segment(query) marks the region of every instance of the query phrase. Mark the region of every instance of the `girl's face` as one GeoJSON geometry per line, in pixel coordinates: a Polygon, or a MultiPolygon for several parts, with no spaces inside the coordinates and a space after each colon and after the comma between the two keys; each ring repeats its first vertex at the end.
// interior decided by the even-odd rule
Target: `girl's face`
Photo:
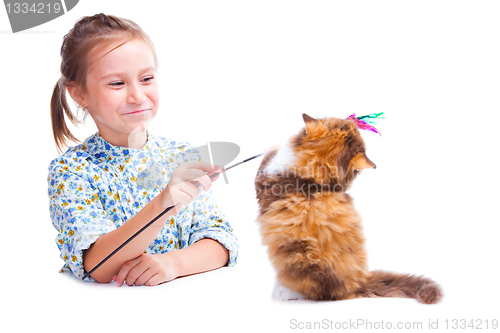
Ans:
{"type": "Polygon", "coordinates": [[[156,115],[159,104],[159,94],[153,53],[149,46],[142,40],[136,39],[128,42],[110,52],[111,45],[90,58],[91,68],[87,76],[87,88],[81,105],[86,106],[97,126],[100,134],[105,140],[116,146],[128,147],[131,133],[140,133],[144,134],[147,127],[156,115]]]}

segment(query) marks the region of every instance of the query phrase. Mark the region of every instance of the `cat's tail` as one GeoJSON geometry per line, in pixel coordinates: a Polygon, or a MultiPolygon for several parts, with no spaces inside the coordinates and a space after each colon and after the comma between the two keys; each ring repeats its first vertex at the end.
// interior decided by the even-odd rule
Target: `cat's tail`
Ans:
{"type": "Polygon", "coordinates": [[[393,297],[414,298],[420,302],[426,304],[433,304],[438,303],[441,299],[443,294],[440,286],[435,282],[429,278],[407,274],[389,272],[376,270],[369,273],[368,281],[358,290],[358,295],[362,297],[393,297]]]}

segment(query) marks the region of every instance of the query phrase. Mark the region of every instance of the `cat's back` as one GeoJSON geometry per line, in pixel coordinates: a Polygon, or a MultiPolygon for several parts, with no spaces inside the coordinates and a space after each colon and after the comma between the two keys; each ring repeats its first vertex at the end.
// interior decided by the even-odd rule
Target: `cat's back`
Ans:
{"type": "Polygon", "coordinates": [[[354,208],[352,198],[346,193],[339,193],[332,191],[323,191],[314,187],[312,182],[304,182],[300,177],[286,176],[283,171],[269,173],[265,171],[266,164],[277,152],[269,152],[263,161],[255,182],[260,209],[257,221],[262,239],[262,244],[266,246],[269,257],[283,282],[287,275],[287,267],[301,266],[306,263],[331,270],[335,267],[336,272],[343,276],[350,276],[362,273],[365,266],[365,253],[363,245],[364,239],[361,228],[361,218],[354,208]]]}
{"type": "Polygon", "coordinates": [[[259,207],[259,216],[257,220],[261,225],[264,238],[266,233],[278,233],[282,235],[289,234],[319,238],[323,235],[333,232],[344,232],[352,228],[360,222],[360,218],[353,205],[353,201],[349,194],[342,192],[336,192],[330,187],[314,183],[314,181],[302,178],[289,168],[285,166],[278,168],[272,167],[273,160],[278,153],[278,149],[274,149],[265,154],[255,180],[255,186],[259,207]]]}

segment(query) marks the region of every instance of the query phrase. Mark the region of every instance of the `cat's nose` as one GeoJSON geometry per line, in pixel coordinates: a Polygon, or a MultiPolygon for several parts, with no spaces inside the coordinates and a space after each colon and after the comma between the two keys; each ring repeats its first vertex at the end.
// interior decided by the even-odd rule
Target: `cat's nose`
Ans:
{"type": "Polygon", "coordinates": [[[370,167],[374,169],[376,169],[376,164],[371,161],[366,155],[364,155],[366,162],[368,165],[368,167],[370,167]]]}

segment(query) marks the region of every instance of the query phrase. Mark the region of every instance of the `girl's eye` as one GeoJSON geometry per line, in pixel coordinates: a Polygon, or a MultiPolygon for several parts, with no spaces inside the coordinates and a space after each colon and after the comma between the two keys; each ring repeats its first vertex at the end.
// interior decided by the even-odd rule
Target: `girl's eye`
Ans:
{"type": "Polygon", "coordinates": [[[124,83],[121,81],[117,81],[109,83],[110,86],[115,87],[119,87],[123,85],[124,83]]]}
{"type": "Polygon", "coordinates": [[[142,81],[147,83],[151,82],[154,78],[153,76],[147,76],[143,78],[142,81]]]}

